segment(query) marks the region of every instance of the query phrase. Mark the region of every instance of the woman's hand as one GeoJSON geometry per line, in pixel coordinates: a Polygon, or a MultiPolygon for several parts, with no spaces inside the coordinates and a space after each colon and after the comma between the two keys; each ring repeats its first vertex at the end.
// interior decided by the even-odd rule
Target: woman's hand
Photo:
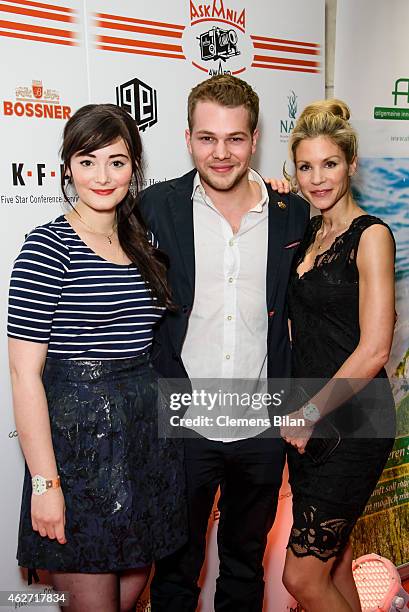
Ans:
{"type": "MultiPolygon", "coordinates": [[[[281,437],[288,443],[297,449],[300,454],[304,454],[306,445],[312,434],[314,429],[314,425],[295,426],[289,425],[287,426],[281,426],[280,431],[281,437]]],[[[298,420],[301,419],[305,421],[301,412],[299,411],[288,415],[289,418],[298,420]]]]}
{"type": "Polygon", "coordinates": [[[289,193],[291,189],[290,183],[285,179],[273,178],[264,178],[264,181],[270,185],[273,190],[278,191],[278,193],[282,194],[283,193],[289,193]]]}
{"type": "Polygon", "coordinates": [[[42,537],[47,537],[51,539],[55,539],[61,544],[66,544],[65,531],[65,506],[64,497],[61,488],[50,489],[42,495],[32,495],[31,506],[31,512],[32,526],[34,531],[38,531],[42,537]]]}
{"type": "MultiPolygon", "coordinates": [[[[9,345],[10,367],[16,428],[19,435],[19,439],[30,473],[38,475],[44,474],[50,476],[58,473],[52,440],[49,414],[46,395],[42,380],[42,373],[47,354],[47,344],[9,338],[9,345]]],[[[60,487],[48,489],[42,496],[32,494],[31,507],[32,528],[42,536],[57,540],[62,544],[66,542],[64,530],[65,524],[65,506],[63,493],[60,487]]]]}

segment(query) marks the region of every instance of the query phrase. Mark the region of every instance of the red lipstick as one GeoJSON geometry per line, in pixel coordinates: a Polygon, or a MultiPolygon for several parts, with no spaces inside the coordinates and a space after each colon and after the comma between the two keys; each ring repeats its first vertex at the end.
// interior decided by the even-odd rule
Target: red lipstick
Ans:
{"type": "Polygon", "coordinates": [[[114,191],[114,189],[100,190],[98,190],[92,189],[93,192],[98,195],[104,196],[112,194],[114,191]]]}

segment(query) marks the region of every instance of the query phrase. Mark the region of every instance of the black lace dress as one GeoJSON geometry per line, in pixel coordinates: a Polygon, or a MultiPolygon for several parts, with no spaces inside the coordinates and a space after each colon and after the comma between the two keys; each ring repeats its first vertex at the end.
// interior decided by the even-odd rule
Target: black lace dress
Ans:
{"type": "MultiPolygon", "coordinates": [[[[374,393],[364,392],[341,406],[328,417],[341,432],[341,443],[327,460],[317,466],[306,454],[300,455],[295,448],[287,444],[290,481],[293,494],[293,523],[288,546],[296,556],[312,555],[325,561],[339,554],[345,546],[354,525],[361,514],[380,476],[392,447],[395,428],[395,408],[385,370],[381,369],[372,385],[378,384],[374,393]],[[377,414],[372,436],[359,437],[359,429],[363,416],[377,414]],[[379,394],[379,382],[383,391],[379,394]]],[[[357,346],[360,338],[359,319],[359,276],[356,260],[360,237],[364,230],[374,224],[385,224],[375,216],[363,215],[354,219],[348,229],[340,235],[326,252],[318,255],[311,269],[299,277],[296,272],[323,221],[320,216],[312,218],[295,259],[288,295],[293,341],[293,377],[312,379],[323,379],[332,377],[357,346]]]]}

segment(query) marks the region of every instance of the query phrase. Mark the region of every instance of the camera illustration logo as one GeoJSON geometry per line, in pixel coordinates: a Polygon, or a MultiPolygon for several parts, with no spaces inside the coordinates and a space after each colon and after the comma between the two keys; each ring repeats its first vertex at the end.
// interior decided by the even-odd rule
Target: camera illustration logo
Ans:
{"type": "Polygon", "coordinates": [[[201,55],[201,59],[205,61],[221,59],[221,60],[226,61],[227,59],[240,54],[237,46],[238,44],[238,35],[234,29],[224,30],[215,26],[208,31],[201,34],[198,38],[200,46],[201,55]]]}
{"type": "Polygon", "coordinates": [[[183,53],[195,68],[211,76],[218,74],[229,74],[238,75],[247,69],[251,64],[254,53],[252,38],[246,34],[246,9],[237,5],[235,0],[215,0],[211,3],[203,4],[196,4],[194,0],[190,0],[190,25],[184,29],[182,40],[183,53]]]}
{"type": "Polygon", "coordinates": [[[116,95],[117,105],[121,107],[131,115],[137,124],[140,131],[144,131],[145,129],[154,125],[158,122],[157,103],[157,91],[147,84],[136,78],[116,87],[116,95]]]}
{"type": "MultiPolygon", "coordinates": [[[[129,54],[134,53],[151,58],[156,57],[160,63],[166,58],[167,65],[187,63],[203,73],[202,78],[226,74],[237,76],[251,68],[286,71],[316,75],[322,73],[321,53],[322,43],[303,40],[288,40],[288,34],[273,31],[269,36],[256,34],[252,30],[257,3],[245,3],[241,0],[190,0],[184,3],[187,14],[179,20],[184,23],[173,23],[172,10],[166,22],[147,19],[145,14],[139,16],[136,7],[131,16],[104,14],[98,16],[94,23],[97,32],[94,44],[96,48],[106,52],[118,51],[129,54]],[[247,16],[248,11],[251,16],[249,32],[247,16]]],[[[136,79],[118,87],[118,104],[129,109],[142,129],[155,123],[155,92],[151,87],[136,79]],[[137,119],[138,113],[143,119],[137,119]]],[[[269,33],[270,20],[266,16],[260,26],[269,33]]]]}

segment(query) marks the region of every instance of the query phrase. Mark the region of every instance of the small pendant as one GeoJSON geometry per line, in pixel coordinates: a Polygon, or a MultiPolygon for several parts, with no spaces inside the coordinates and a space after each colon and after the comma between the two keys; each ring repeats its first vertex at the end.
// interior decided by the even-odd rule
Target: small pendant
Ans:
{"type": "Polygon", "coordinates": [[[107,238],[109,242],[110,245],[112,245],[112,241],[110,236],[107,236],[107,238]]]}

